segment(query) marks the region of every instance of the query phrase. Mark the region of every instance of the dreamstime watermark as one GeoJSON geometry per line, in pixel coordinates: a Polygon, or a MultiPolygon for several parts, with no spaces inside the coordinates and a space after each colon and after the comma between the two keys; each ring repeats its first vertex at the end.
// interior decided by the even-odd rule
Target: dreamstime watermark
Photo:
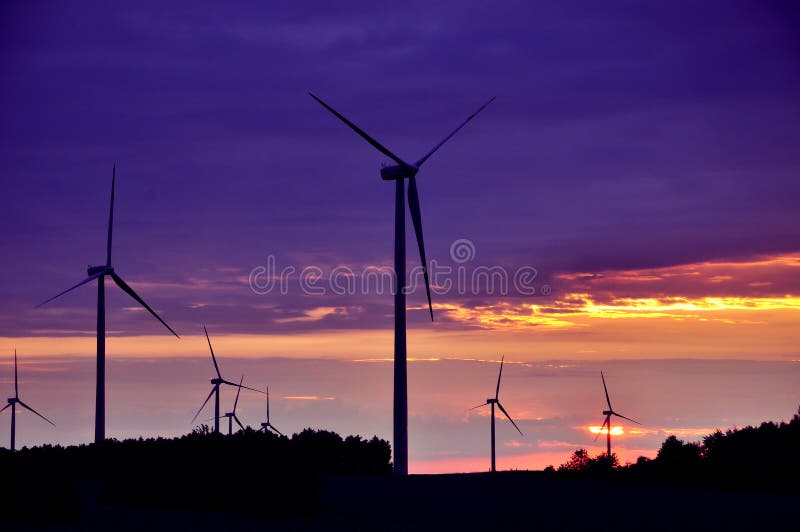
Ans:
{"type": "MultiPolygon", "coordinates": [[[[266,263],[252,269],[249,276],[249,286],[254,293],[261,295],[276,292],[286,296],[296,285],[304,295],[348,295],[393,294],[397,287],[395,271],[392,267],[370,265],[358,268],[341,265],[327,270],[317,265],[308,265],[301,268],[291,265],[279,268],[276,256],[271,254],[266,257],[266,263]]],[[[476,246],[470,239],[457,239],[450,245],[450,257],[454,265],[443,264],[434,259],[430,261],[428,270],[431,292],[438,295],[452,294],[477,296],[508,295],[512,290],[519,295],[551,295],[551,287],[547,284],[535,285],[538,274],[536,268],[527,265],[511,268],[498,265],[470,265],[476,259],[476,246]]],[[[424,292],[424,272],[421,264],[410,268],[404,293],[410,294],[419,289],[424,292]]]]}

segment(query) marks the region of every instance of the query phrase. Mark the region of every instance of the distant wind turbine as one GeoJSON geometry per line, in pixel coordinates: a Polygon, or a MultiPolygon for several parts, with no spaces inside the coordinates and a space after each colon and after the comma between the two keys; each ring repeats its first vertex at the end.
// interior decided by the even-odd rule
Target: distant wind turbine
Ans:
{"type": "Polygon", "coordinates": [[[115,179],[115,164],[112,170],[112,181],[107,243],[107,261],[105,265],[97,266],[89,266],[88,271],[88,277],[74,286],[39,304],[37,308],[95,279],[98,279],[97,328],[97,366],[96,389],[95,438],[97,444],[105,439],[105,302],[104,279],[108,275],[124,291],[155,317],[160,322],[174,335],[178,337],[177,333],[149,306],[143,300],[115,271],[111,264],[115,179]]]}
{"type": "Polygon", "coordinates": [[[601,370],[601,377],[608,406],[608,410],[604,410],[602,413],[605,417],[603,424],[594,439],[595,442],[604,429],[603,428],[607,427],[607,456],[611,458],[611,417],[616,416],[641,425],[641,423],[635,420],[622,415],[612,410],[609,396],[604,378],[603,372],[601,370]]]}
{"type": "Polygon", "coordinates": [[[238,401],[242,386],[243,377],[242,375],[238,388],[232,412],[225,413],[223,417],[228,418],[228,435],[232,435],[232,423],[235,419],[236,422],[242,430],[246,430],[236,415],[236,408],[238,404],[238,401]]]}
{"type": "Polygon", "coordinates": [[[504,355],[501,359],[501,364],[496,387],[496,394],[494,398],[488,398],[485,403],[476,406],[469,410],[473,410],[487,405],[491,405],[491,471],[496,472],[495,447],[495,404],[512,424],[520,434],[524,437],[522,432],[499,401],[499,392],[501,381],[502,372],[504,360],[504,355]]]}
{"type": "Polygon", "coordinates": [[[261,428],[264,432],[268,432],[271,429],[279,435],[283,436],[283,434],[271,424],[270,419],[270,409],[269,394],[269,390],[267,386],[266,390],[267,400],[266,421],[261,423],[261,428]]]}
{"type": "Polygon", "coordinates": [[[423,237],[419,196],[415,178],[421,167],[436,151],[496,98],[493,97],[483,105],[440,142],[413,164],[404,161],[312,93],[308,94],[380,152],[394,161],[396,165],[386,165],[381,168],[380,173],[383,180],[395,181],[395,247],[394,251],[395,273],[397,281],[394,297],[395,314],[394,365],[394,392],[393,435],[394,473],[406,476],[408,472],[407,387],[406,316],[405,286],[406,282],[405,204],[405,180],[408,179],[408,204],[418,244],[431,320],[433,321],[433,317],[428,270],[423,237]]]}
{"type": "MultiPolygon", "coordinates": [[[[219,433],[219,422],[220,418],[219,403],[220,398],[219,396],[220,386],[223,384],[236,387],[243,388],[261,393],[265,393],[259,390],[231,382],[224,379],[221,375],[210,340],[206,327],[204,325],[204,330],[207,340],[217,377],[210,379],[212,389],[200,408],[197,412],[192,420],[192,424],[197,418],[212,396],[215,395],[215,405],[214,420],[215,424],[214,431],[219,433]]],[[[237,399],[238,401],[238,392],[237,399]]]]}
{"type": "Polygon", "coordinates": [[[1,412],[11,407],[11,419],[10,442],[10,447],[11,451],[15,451],[16,414],[16,406],[17,404],[35,414],[55,427],[55,424],[51,421],[22,401],[19,398],[17,361],[17,353],[15,349],[14,354],[14,382],[15,396],[12,398],[8,398],[8,403],[4,408],[0,409],[1,412]]]}

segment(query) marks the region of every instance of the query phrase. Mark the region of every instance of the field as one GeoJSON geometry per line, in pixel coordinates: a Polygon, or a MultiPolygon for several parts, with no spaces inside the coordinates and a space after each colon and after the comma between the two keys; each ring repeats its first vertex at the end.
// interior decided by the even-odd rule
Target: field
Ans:
{"type": "MultiPolygon", "coordinates": [[[[105,505],[100,502],[101,485],[83,481],[78,488],[82,508],[78,521],[70,523],[38,523],[0,522],[0,528],[7,530],[159,530],[457,530],[462,529],[509,530],[794,530],[793,517],[797,502],[797,493],[754,493],[557,478],[538,472],[507,472],[495,474],[414,475],[404,479],[385,476],[335,476],[324,479],[311,514],[287,518],[254,517],[234,511],[217,511],[212,509],[137,508],[105,505]]],[[[209,485],[209,489],[225,490],[231,480],[223,478],[209,485]]],[[[249,488],[257,492],[260,484],[269,483],[270,478],[256,479],[249,488]]]]}

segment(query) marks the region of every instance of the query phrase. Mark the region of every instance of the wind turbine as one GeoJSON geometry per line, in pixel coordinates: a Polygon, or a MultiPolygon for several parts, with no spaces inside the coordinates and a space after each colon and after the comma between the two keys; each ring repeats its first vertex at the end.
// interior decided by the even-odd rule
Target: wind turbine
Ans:
{"type": "Polygon", "coordinates": [[[406,313],[405,287],[406,281],[405,204],[405,180],[408,179],[408,204],[415,232],[421,260],[431,321],[433,317],[429,279],[422,229],[420,202],[415,178],[422,165],[443,145],[496,98],[493,97],[483,105],[440,142],[413,164],[404,161],[312,93],[309,93],[311,97],[342,121],[376,149],[396,163],[392,165],[384,165],[380,171],[382,179],[388,181],[395,181],[395,208],[394,253],[395,273],[397,282],[394,296],[395,316],[394,360],[394,397],[393,430],[394,473],[401,475],[408,475],[407,388],[406,313]]]}
{"type": "Polygon", "coordinates": [[[473,410],[487,405],[491,405],[491,471],[496,472],[495,447],[495,404],[512,424],[520,434],[524,437],[522,432],[507,412],[499,401],[499,393],[504,359],[504,355],[501,359],[501,364],[496,387],[496,393],[494,398],[488,398],[486,402],[469,409],[473,410]]]}
{"type": "Polygon", "coordinates": [[[96,389],[95,438],[96,443],[102,442],[105,438],[105,299],[104,280],[107,275],[125,292],[135,300],[159,321],[174,335],[178,337],[177,333],[149,306],[143,300],[115,271],[111,263],[112,238],[115,183],[115,164],[112,170],[112,181],[107,243],[107,260],[105,265],[95,266],[90,266],[87,271],[88,277],[72,287],[39,304],[37,308],[95,279],[98,281],[97,326],[97,366],[96,389]]]}
{"type": "Polygon", "coordinates": [[[55,424],[44,416],[19,399],[17,360],[17,353],[15,349],[14,356],[14,382],[15,396],[7,400],[8,404],[4,408],[0,409],[1,412],[11,407],[11,419],[10,442],[10,447],[11,451],[15,451],[15,438],[16,416],[16,406],[17,404],[35,414],[55,427],[55,424]]]}
{"type": "Polygon", "coordinates": [[[236,396],[232,412],[225,413],[223,417],[228,418],[228,435],[232,435],[232,423],[235,419],[236,422],[242,430],[246,430],[236,415],[236,409],[238,402],[239,396],[242,388],[243,376],[242,376],[238,387],[236,396]]]}
{"type": "Polygon", "coordinates": [[[603,372],[601,370],[601,377],[609,410],[604,410],[602,413],[605,417],[603,424],[595,437],[594,441],[596,441],[599,436],[602,432],[603,428],[607,426],[607,456],[611,458],[611,417],[616,416],[641,425],[641,423],[635,420],[622,415],[614,411],[613,410],[611,405],[609,396],[604,378],[603,372]]]}
{"type": "Polygon", "coordinates": [[[283,436],[283,434],[271,424],[270,419],[269,393],[268,386],[266,389],[267,400],[266,421],[261,423],[261,428],[264,432],[268,432],[270,429],[277,433],[278,435],[283,436]]]}
{"type": "MultiPolygon", "coordinates": [[[[259,390],[231,382],[224,379],[221,375],[210,340],[206,327],[204,325],[204,330],[217,376],[211,379],[212,389],[204,402],[193,418],[192,423],[196,420],[200,413],[213,395],[215,396],[215,411],[214,416],[215,426],[214,431],[219,433],[219,422],[220,418],[219,405],[220,396],[219,398],[220,386],[223,384],[236,387],[243,388],[261,393],[265,393],[259,390]]],[[[238,400],[238,392],[237,397],[238,400]]]]}

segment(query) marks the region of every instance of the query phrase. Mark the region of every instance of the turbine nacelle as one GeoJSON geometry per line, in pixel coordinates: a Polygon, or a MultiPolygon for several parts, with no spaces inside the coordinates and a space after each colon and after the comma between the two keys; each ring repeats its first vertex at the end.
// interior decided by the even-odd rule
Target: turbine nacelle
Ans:
{"type": "Polygon", "coordinates": [[[614,414],[614,412],[610,410],[606,410],[601,413],[606,416],[610,416],[610,415],[614,414]]]}
{"type": "Polygon", "coordinates": [[[87,275],[92,276],[101,273],[105,274],[109,274],[114,271],[112,267],[104,265],[99,266],[89,266],[87,270],[87,275]]]}
{"type": "Polygon", "coordinates": [[[396,180],[414,177],[418,172],[420,168],[407,165],[383,165],[380,171],[381,176],[383,180],[396,180]]]}
{"type": "Polygon", "coordinates": [[[7,402],[10,404],[14,404],[19,402],[19,399],[15,397],[13,398],[8,398],[7,402]]]}
{"type": "Polygon", "coordinates": [[[225,383],[225,381],[221,378],[212,378],[211,380],[210,378],[210,383],[214,385],[217,385],[225,383]]]}

